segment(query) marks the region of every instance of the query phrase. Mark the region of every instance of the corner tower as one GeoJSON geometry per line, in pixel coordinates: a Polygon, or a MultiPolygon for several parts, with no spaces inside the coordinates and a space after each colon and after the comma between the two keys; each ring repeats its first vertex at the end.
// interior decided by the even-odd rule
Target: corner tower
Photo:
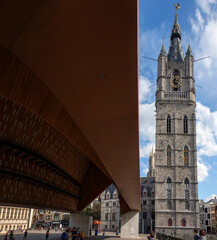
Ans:
{"type": "Polygon", "coordinates": [[[199,209],[198,194],[197,169],[195,111],[196,104],[195,100],[194,59],[189,43],[185,58],[184,56],[181,43],[181,31],[178,22],[178,17],[177,10],[180,5],[176,4],[176,12],[174,24],[172,28],[170,48],[167,55],[163,44],[158,59],[158,70],[156,100],[156,153],[155,172],[156,204],[155,208],[156,226],[156,232],[165,232],[169,233],[173,230],[178,234],[192,234],[194,228],[199,228],[199,217],[198,213],[199,209]]]}

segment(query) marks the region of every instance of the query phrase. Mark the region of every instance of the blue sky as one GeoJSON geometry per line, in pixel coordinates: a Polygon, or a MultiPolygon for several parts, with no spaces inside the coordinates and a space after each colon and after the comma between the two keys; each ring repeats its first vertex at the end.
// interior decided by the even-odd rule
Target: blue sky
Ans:
{"type": "MultiPolygon", "coordinates": [[[[178,11],[178,19],[181,30],[183,51],[186,52],[189,39],[194,57],[197,59],[211,55],[211,58],[201,61],[195,62],[194,74],[196,86],[197,116],[197,149],[198,163],[199,199],[203,199],[207,200],[217,194],[217,188],[214,187],[217,182],[217,0],[180,0],[179,3],[181,7],[178,11]]],[[[139,0],[139,67],[140,123],[140,152],[141,176],[146,176],[148,165],[148,156],[151,149],[155,144],[155,108],[154,104],[156,86],[149,87],[156,83],[157,69],[157,62],[145,59],[141,56],[146,56],[157,59],[160,51],[163,38],[166,51],[168,51],[170,40],[170,35],[175,15],[175,9],[174,4],[178,1],[170,0],[139,0]]]]}

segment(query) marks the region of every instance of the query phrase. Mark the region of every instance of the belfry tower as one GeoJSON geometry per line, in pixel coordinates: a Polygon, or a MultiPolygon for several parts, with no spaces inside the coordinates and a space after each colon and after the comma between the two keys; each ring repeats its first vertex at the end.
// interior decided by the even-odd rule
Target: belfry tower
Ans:
{"type": "Polygon", "coordinates": [[[196,127],[195,110],[196,104],[195,99],[194,58],[189,44],[185,57],[184,56],[181,43],[181,31],[178,23],[177,4],[176,5],[176,12],[175,19],[171,34],[171,41],[168,53],[167,55],[163,43],[158,60],[158,70],[156,100],[156,151],[155,174],[156,202],[155,204],[156,232],[165,232],[170,233],[173,229],[176,233],[185,234],[187,233],[192,234],[194,228],[199,228],[199,210],[198,193],[197,170],[196,135],[196,127]]]}

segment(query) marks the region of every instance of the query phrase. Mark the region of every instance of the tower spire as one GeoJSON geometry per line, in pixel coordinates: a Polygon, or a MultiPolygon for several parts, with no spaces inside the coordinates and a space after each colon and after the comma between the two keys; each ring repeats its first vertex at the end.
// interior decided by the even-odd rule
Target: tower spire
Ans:
{"type": "Polygon", "coordinates": [[[175,18],[171,33],[171,43],[169,49],[168,56],[168,63],[169,61],[174,62],[184,62],[184,56],[181,44],[181,31],[180,26],[178,23],[178,15],[177,11],[180,7],[181,6],[177,3],[175,4],[176,10],[175,18]]]}

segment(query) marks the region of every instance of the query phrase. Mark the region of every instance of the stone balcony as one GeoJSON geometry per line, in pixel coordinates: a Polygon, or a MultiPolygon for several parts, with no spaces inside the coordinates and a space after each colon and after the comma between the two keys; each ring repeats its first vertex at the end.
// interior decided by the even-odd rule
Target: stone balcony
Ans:
{"type": "Polygon", "coordinates": [[[174,91],[172,92],[165,92],[164,95],[165,99],[172,100],[184,100],[188,99],[188,95],[187,92],[182,92],[176,91],[178,92],[174,91]]]}

